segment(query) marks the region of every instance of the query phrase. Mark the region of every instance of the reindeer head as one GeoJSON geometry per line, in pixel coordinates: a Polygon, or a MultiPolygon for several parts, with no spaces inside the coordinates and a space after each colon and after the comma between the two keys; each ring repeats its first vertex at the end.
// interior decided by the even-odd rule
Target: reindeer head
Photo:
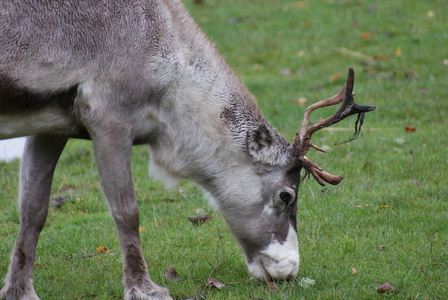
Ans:
{"type": "Polygon", "coordinates": [[[332,125],[353,114],[359,114],[356,124],[354,139],[358,135],[362,125],[365,113],[374,110],[374,106],[360,106],[355,103],[353,98],[354,70],[350,68],[347,81],[339,93],[332,97],[314,104],[307,108],[300,129],[295,138],[295,142],[291,145],[268,124],[261,124],[247,134],[246,149],[252,160],[252,172],[245,171],[235,175],[244,187],[246,195],[232,195],[233,201],[225,201],[220,203],[220,211],[245,252],[249,271],[253,277],[260,280],[287,279],[295,277],[298,271],[299,261],[296,220],[297,202],[297,194],[301,178],[301,169],[305,170],[305,178],[311,174],[318,183],[322,185],[326,182],[335,185],[339,183],[343,177],[329,174],[306,156],[308,149],[312,148],[326,152],[311,143],[312,134],[321,129],[332,125]],[[312,111],[321,107],[334,105],[342,102],[341,106],[335,114],[309,127],[309,118],[312,111]]]}

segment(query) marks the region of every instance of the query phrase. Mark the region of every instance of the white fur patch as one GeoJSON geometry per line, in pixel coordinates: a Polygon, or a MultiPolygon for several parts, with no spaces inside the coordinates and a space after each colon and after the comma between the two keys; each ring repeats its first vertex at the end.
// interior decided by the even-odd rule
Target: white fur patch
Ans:
{"type": "Polygon", "coordinates": [[[261,255],[252,262],[248,264],[248,269],[250,273],[255,279],[262,280],[268,280],[266,272],[274,279],[285,279],[294,277],[297,275],[299,264],[299,259],[297,235],[294,229],[290,226],[286,241],[283,244],[274,238],[269,246],[264,250],[260,251],[261,255]]]}

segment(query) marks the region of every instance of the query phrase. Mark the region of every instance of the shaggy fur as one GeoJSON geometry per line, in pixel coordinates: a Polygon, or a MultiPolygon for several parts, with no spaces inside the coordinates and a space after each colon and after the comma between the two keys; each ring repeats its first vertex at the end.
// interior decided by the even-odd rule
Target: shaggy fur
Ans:
{"type": "Polygon", "coordinates": [[[131,148],[133,144],[148,144],[151,152],[150,170],[153,175],[174,184],[182,178],[191,179],[200,185],[212,199],[246,254],[249,269],[257,279],[289,278],[296,275],[299,261],[296,233],[296,206],[300,167],[292,158],[290,145],[263,117],[254,99],[177,0],[143,0],[125,1],[69,0],[63,1],[5,0],[0,3],[0,138],[28,136],[20,174],[20,230],[15,244],[1,297],[11,299],[37,299],[32,282],[36,245],[47,216],[51,184],[55,166],[69,138],[87,138],[92,140],[102,187],[118,230],[123,260],[125,299],[169,299],[168,292],[151,281],[142,255],[138,232],[139,214],[130,171],[131,148]]]}

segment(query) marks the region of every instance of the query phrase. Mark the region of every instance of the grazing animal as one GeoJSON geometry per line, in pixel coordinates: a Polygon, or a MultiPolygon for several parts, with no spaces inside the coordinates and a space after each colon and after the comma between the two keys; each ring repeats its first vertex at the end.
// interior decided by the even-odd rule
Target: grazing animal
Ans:
{"type": "Polygon", "coordinates": [[[309,109],[295,141],[292,145],[265,120],[252,96],[189,15],[179,0],[138,0],[126,1],[68,0],[64,1],[4,0],[0,2],[0,139],[28,136],[21,165],[20,180],[20,229],[11,257],[11,261],[0,297],[8,299],[39,299],[33,287],[33,267],[37,242],[47,216],[50,192],[54,169],[68,138],[92,139],[102,189],[118,230],[123,262],[125,299],[170,299],[168,291],[150,280],[139,240],[139,214],[130,171],[131,146],[135,144],[148,144],[150,149],[150,171],[165,181],[174,184],[182,178],[193,180],[205,190],[243,249],[250,274],[260,280],[290,279],[297,275],[299,263],[296,217],[297,192],[302,168],[322,184],[322,180],[335,184],[343,178],[328,174],[305,156],[308,147],[315,147],[310,141],[312,132],[335,123],[353,113],[363,113],[374,108],[355,104],[352,97],[353,71],[341,92],[320,106],[344,102],[337,114],[308,128],[309,109]]]}

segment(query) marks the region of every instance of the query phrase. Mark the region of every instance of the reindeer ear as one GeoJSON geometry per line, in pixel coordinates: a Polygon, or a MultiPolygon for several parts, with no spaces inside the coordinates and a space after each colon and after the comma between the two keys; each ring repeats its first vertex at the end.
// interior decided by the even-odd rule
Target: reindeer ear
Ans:
{"type": "Polygon", "coordinates": [[[272,129],[261,123],[254,131],[249,131],[247,138],[247,149],[248,153],[252,156],[253,160],[265,163],[272,163],[275,155],[274,151],[272,147],[274,140],[274,134],[272,129]]]}

